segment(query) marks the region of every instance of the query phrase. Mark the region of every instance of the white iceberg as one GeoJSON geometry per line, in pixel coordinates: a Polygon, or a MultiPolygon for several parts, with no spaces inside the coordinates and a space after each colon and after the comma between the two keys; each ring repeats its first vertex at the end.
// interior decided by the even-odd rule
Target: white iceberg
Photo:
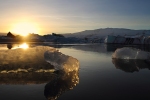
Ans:
{"type": "Polygon", "coordinates": [[[112,54],[112,58],[119,59],[142,59],[140,60],[150,59],[150,53],[145,51],[143,51],[139,49],[129,47],[125,47],[123,48],[119,48],[112,54]]]}
{"type": "Polygon", "coordinates": [[[50,63],[51,65],[55,66],[55,69],[58,70],[64,70],[66,72],[77,71],[79,68],[79,63],[77,59],[70,56],[65,55],[58,51],[54,51],[48,50],[50,51],[47,51],[44,53],[44,57],[46,61],[50,63]]]}

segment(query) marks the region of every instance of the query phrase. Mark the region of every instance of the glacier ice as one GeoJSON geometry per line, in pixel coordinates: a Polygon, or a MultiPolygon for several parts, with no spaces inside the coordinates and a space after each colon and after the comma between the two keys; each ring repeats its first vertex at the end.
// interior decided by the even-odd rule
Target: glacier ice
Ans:
{"type": "Polygon", "coordinates": [[[0,50],[0,64],[1,68],[4,67],[7,69],[15,69],[15,70],[19,68],[25,69],[32,68],[39,68],[37,69],[41,68],[50,67],[49,64],[47,64],[44,58],[44,54],[47,50],[51,50],[52,51],[56,50],[56,49],[49,47],[39,46],[37,47],[29,48],[25,50],[23,49],[6,50],[0,50]]]}
{"type": "Polygon", "coordinates": [[[12,67],[13,66],[20,66],[20,68],[23,68],[27,66],[30,66],[31,69],[33,65],[37,66],[41,66],[44,65],[43,67],[46,65],[43,63],[47,62],[54,66],[55,69],[58,70],[63,70],[68,71],[77,70],[79,68],[79,64],[78,60],[70,56],[65,55],[60,52],[56,49],[51,47],[41,46],[36,46],[38,47],[29,48],[25,50],[23,49],[6,50],[0,50],[0,65],[8,65],[12,67]]]}
{"type": "Polygon", "coordinates": [[[54,66],[55,66],[55,69],[58,70],[64,70],[65,72],[76,71],[79,69],[79,63],[77,59],[67,55],[65,55],[58,51],[53,51],[49,50],[45,52],[44,55],[45,60],[54,66]]]}
{"type": "Polygon", "coordinates": [[[44,54],[44,59],[52,65],[54,66],[55,70],[59,70],[60,74],[59,72],[54,79],[45,85],[44,94],[46,98],[50,100],[54,100],[58,98],[62,93],[64,93],[69,90],[73,89],[79,82],[79,61],[77,59],[67,55],[63,54],[60,52],[56,50],[47,50],[44,54]]]}
{"type": "Polygon", "coordinates": [[[65,87],[68,89],[73,88],[79,81],[78,73],[79,69],[79,64],[78,60],[70,56],[65,55],[60,52],[56,49],[51,47],[43,46],[36,46],[38,47],[34,47],[26,49],[20,49],[22,48],[10,50],[0,50],[0,75],[1,77],[0,84],[22,84],[41,83],[49,81],[51,82],[55,76],[56,80],[57,78],[56,82],[59,80],[64,82],[64,84],[62,86],[62,87],[67,84],[68,84],[68,87],[65,87]],[[55,70],[60,70],[58,71],[62,73],[56,73],[57,75],[54,74],[55,73],[55,70]],[[53,72],[54,72],[53,75],[52,72],[53,72]]]}
{"type": "Polygon", "coordinates": [[[55,100],[54,99],[58,98],[61,94],[74,88],[79,82],[79,62],[77,59],[67,55],[63,54],[56,49],[51,47],[41,46],[36,46],[38,47],[27,48],[29,49],[24,49],[18,48],[20,49],[6,50],[0,50],[0,75],[1,81],[0,79],[0,84],[36,84],[47,83],[45,86],[44,90],[44,94],[46,98],[55,100]],[[57,70],[59,71],[54,71],[57,70]]]}
{"type": "Polygon", "coordinates": [[[142,50],[130,47],[122,47],[124,48],[119,48],[112,54],[112,58],[121,59],[140,59],[145,60],[146,59],[150,59],[150,53],[145,51],[142,51],[142,50]]]}

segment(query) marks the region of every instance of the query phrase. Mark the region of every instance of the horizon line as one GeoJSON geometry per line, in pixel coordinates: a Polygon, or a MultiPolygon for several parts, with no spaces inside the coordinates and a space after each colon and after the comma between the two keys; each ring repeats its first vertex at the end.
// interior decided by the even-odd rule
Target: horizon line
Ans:
{"type": "MultiPolygon", "coordinates": [[[[54,33],[62,34],[66,34],[69,33],[67,34],[72,33],[76,33],[86,31],[91,31],[89,30],[93,31],[92,30],[105,29],[122,29],[135,30],[141,30],[146,31],[150,30],[150,29],[134,29],[128,28],[124,28],[110,27],[105,27],[107,28],[102,28],[90,29],[86,29],[81,31],[75,32],[66,32],[68,33],[64,32],[59,33],[61,32],[47,32],[43,34],[40,35],[42,35],[54,33]]],[[[10,31],[6,32],[0,32],[0,34],[8,34],[6,33],[10,32],[17,35],[17,34],[21,34],[19,33],[14,33],[10,31]]],[[[38,33],[34,33],[35,34],[40,34],[38,33]]],[[[32,34],[32,33],[28,33],[28,34],[32,34]]]]}

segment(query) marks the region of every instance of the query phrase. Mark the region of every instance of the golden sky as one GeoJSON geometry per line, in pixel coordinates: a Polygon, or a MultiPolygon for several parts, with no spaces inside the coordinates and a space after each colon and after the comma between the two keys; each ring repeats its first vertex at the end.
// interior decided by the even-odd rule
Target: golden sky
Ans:
{"type": "Polygon", "coordinates": [[[123,0],[125,1],[119,0],[0,0],[0,14],[1,12],[0,21],[0,32],[5,32],[6,34],[9,30],[13,33],[22,34],[20,35],[25,35],[29,33],[45,34],[49,34],[53,32],[58,33],[68,33],[77,32],[85,30],[89,30],[94,29],[111,27],[114,28],[119,28],[140,29],[150,29],[150,5],[149,7],[150,1],[148,0],[144,0],[144,3],[142,0],[137,2],[137,0],[123,0]]]}

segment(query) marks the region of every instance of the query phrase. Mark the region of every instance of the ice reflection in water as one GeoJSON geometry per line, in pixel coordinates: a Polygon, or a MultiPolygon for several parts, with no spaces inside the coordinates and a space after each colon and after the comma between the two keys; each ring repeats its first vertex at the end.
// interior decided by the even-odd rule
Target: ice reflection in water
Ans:
{"type": "Polygon", "coordinates": [[[59,52],[55,49],[50,47],[38,46],[37,47],[29,48],[25,50],[21,49],[9,50],[1,50],[0,53],[0,84],[26,84],[36,84],[47,83],[45,87],[44,94],[46,98],[50,99],[55,99],[59,97],[60,95],[66,91],[73,89],[79,82],[79,64],[78,60],[74,58],[63,54],[59,52]],[[54,65],[58,65],[56,69],[54,65]],[[57,72],[56,70],[57,68],[57,72]]]}
{"type": "Polygon", "coordinates": [[[79,75],[78,71],[75,70],[67,73],[63,71],[58,71],[56,76],[48,83],[47,83],[45,87],[44,92],[45,97],[49,100],[54,100],[58,98],[62,93],[64,93],[69,90],[73,89],[79,82],[79,75]]]}
{"type": "Polygon", "coordinates": [[[142,69],[150,69],[150,61],[146,60],[134,60],[120,59],[112,59],[112,63],[114,64],[116,68],[122,70],[126,72],[133,72],[138,71],[142,69]]]}
{"type": "Polygon", "coordinates": [[[46,84],[44,92],[44,94],[49,100],[53,100],[57,99],[60,95],[66,91],[67,91],[71,89],[76,86],[79,82],[79,64],[78,60],[74,58],[63,54],[57,51],[46,51],[44,55],[45,60],[55,66],[56,71],[57,69],[57,74],[54,79],[47,84],[46,84]]]}

